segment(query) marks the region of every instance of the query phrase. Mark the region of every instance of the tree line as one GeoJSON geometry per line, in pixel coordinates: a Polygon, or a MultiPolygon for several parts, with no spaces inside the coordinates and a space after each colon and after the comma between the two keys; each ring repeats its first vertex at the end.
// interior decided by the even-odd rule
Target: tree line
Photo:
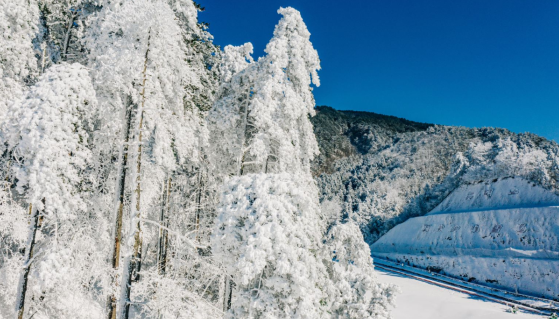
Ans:
{"type": "Polygon", "coordinates": [[[0,191],[0,315],[18,318],[347,318],[387,318],[396,288],[376,283],[368,246],[354,223],[344,220],[331,220],[319,202],[318,189],[311,173],[311,161],[319,153],[310,118],[315,113],[312,86],[319,86],[320,61],[300,12],[292,8],[279,8],[280,19],[262,57],[253,59],[251,43],[221,49],[213,43],[207,26],[196,17],[203,8],[190,0],[0,0],[0,126],[2,187],[0,191]]]}

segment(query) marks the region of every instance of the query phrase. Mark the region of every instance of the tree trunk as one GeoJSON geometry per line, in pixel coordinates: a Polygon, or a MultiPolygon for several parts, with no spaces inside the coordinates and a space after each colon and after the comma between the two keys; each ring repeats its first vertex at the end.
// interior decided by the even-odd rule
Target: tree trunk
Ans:
{"type": "Polygon", "coordinates": [[[196,208],[195,218],[196,220],[195,224],[196,230],[196,238],[195,238],[197,242],[200,242],[200,238],[199,234],[200,224],[201,209],[202,201],[202,194],[204,186],[201,167],[199,170],[198,193],[197,191],[196,208]]]}
{"type": "MultiPolygon", "coordinates": [[[[168,241],[168,233],[166,229],[160,227],[159,231],[158,254],[158,268],[159,274],[164,275],[166,270],[167,247],[168,241]]],[[[168,225],[168,218],[169,204],[171,181],[171,177],[169,177],[164,187],[162,197],[162,205],[160,217],[160,225],[167,227],[168,225]]]]}
{"type": "Polygon", "coordinates": [[[71,31],[71,29],[73,25],[73,23],[77,15],[76,13],[71,11],[70,13],[70,17],[68,23],[67,30],[64,42],[62,56],[64,59],[64,61],[67,61],[67,52],[70,39],[71,31]]]}
{"type": "MultiPolygon", "coordinates": [[[[117,190],[118,196],[117,211],[115,225],[115,234],[112,259],[112,265],[113,269],[118,270],[119,266],[122,235],[123,212],[124,202],[126,176],[127,174],[129,138],[131,126],[132,112],[132,100],[131,96],[127,96],[126,107],[126,124],[123,147],[122,153],[120,159],[120,165],[117,190]]],[[[112,293],[109,297],[108,308],[108,319],[116,319],[116,296],[112,293]]],[[[113,278],[114,285],[116,286],[118,282],[117,278],[113,278]]]]}
{"type": "Polygon", "coordinates": [[[225,275],[225,283],[224,292],[223,307],[223,311],[226,312],[231,308],[232,294],[232,281],[228,275],[225,275]]]}
{"type": "Polygon", "coordinates": [[[46,44],[44,41],[41,45],[42,51],[41,68],[41,74],[43,74],[45,69],[46,61],[46,44]]]}
{"type": "Polygon", "coordinates": [[[29,208],[30,215],[33,213],[31,217],[31,222],[28,235],[27,246],[25,252],[25,263],[23,269],[23,273],[21,276],[18,291],[16,306],[17,319],[23,319],[26,293],[28,282],[28,278],[31,267],[31,264],[33,256],[33,249],[35,245],[36,234],[39,227],[39,214],[38,210],[33,211],[32,203],[31,205],[30,203],[29,208]]]}
{"type": "Polygon", "coordinates": [[[243,139],[241,145],[241,150],[239,168],[239,175],[243,176],[244,172],[245,156],[246,154],[245,149],[248,138],[249,133],[248,132],[248,123],[249,109],[250,93],[251,92],[247,93],[247,94],[244,112],[243,121],[243,139]]]}
{"type": "Polygon", "coordinates": [[[141,197],[141,172],[142,150],[142,131],[144,116],[145,94],[146,76],[150,46],[151,32],[151,28],[148,32],[147,48],[145,56],[143,71],[142,91],[141,95],[142,101],[138,110],[139,122],[137,129],[138,135],[138,146],[136,164],[136,199],[135,211],[132,215],[130,232],[134,231],[134,246],[132,259],[127,256],[125,268],[126,276],[121,284],[122,293],[121,296],[121,303],[123,307],[123,312],[122,319],[129,319],[131,285],[134,280],[139,280],[138,273],[141,269],[141,262],[142,242],[140,201],[141,197]]]}
{"type": "MultiPolygon", "coordinates": [[[[245,175],[245,166],[246,154],[245,149],[248,139],[250,138],[248,130],[249,111],[250,93],[250,86],[247,93],[246,100],[243,118],[243,139],[241,145],[241,150],[239,168],[239,176],[245,175]]],[[[229,276],[225,275],[225,280],[224,299],[223,308],[225,312],[229,310],[231,306],[232,294],[232,281],[229,276]]]]}

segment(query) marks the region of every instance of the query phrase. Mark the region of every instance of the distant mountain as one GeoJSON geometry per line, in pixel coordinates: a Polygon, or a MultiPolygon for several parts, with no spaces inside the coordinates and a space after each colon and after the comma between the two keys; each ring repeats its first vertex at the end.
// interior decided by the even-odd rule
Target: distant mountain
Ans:
{"type": "Polygon", "coordinates": [[[437,206],[453,191],[461,186],[510,177],[520,177],[558,195],[559,167],[559,144],[531,133],[517,134],[501,128],[472,128],[445,126],[415,122],[395,117],[366,112],[340,111],[324,105],[316,108],[317,114],[312,119],[321,154],[313,162],[313,171],[320,189],[323,209],[333,219],[352,219],[359,224],[367,242],[371,244],[390,229],[411,217],[425,215],[437,206]]]}
{"type": "Polygon", "coordinates": [[[327,106],[318,106],[316,109],[317,115],[310,119],[314,126],[315,133],[320,149],[320,153],[315,161],[313,169],[315,174],[334,172],[335,163],[337,160],[353,156],[359,154],[363,155],[370,152],[379,151],[372,147],[381,147],[394,138],[398,133],[415,132],[424,131],[434,124],[419,123],[396,117],[369,112],[349,111],[339,111],[327,106]],[[376,143],[369,140],[373,136],[377,139],[376,143]]]}

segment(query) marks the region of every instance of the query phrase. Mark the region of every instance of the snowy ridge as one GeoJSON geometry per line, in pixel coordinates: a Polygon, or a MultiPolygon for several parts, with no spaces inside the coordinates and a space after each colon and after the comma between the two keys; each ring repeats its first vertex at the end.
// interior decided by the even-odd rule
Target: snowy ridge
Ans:
{"type": "Polygon", "coordinates": [[[428,215],[411,219],[395,227],[371,246],[373,256],[390,259],[481,284],[553,299],[559,299],[559,211],[558,206],[502,208],[508,206],[517,205],[522,206],[541,205],[547,200],[553,199],[555,195],[535,186],[527,187],[528,183],[518,179],[509,179],[493,183],[472,185],[460,188],[452,194],[438,207],[439,211],[428,215]],[[521,196],[525,190],[529,195],[498,201],[514,186],[521,196]],[[499,208],[465,212],[469,200],[480,208],[492,204],[499,208]],[[492,189],[492,195],[484,199],[479,195],[483,189],[492,189]],[[441,208],[452,212],[442,213],[441,208]]]}

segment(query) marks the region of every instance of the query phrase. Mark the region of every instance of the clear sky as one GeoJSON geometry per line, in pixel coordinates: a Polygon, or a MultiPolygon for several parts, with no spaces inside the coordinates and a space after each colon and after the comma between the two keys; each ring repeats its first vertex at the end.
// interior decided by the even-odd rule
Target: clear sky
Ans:
{"type": "Polygon", "coordinates": [[[473,127],[504,127],[516,132],[532,132],[559,142],[559,0],[336,0],[197,0],[207,10],[199,15],[199,20],[210,23],[210,31],[219,45],[253,43],[256,57],[261,56],[280,16],[276,12],[280,6],[292,6],[300,11],[311,33],[311,41],[322,59],[321,86],[314,91],[318,105],[328,105],[337,109],[369,111],[401,117],[422,122],[473,127]]]}

